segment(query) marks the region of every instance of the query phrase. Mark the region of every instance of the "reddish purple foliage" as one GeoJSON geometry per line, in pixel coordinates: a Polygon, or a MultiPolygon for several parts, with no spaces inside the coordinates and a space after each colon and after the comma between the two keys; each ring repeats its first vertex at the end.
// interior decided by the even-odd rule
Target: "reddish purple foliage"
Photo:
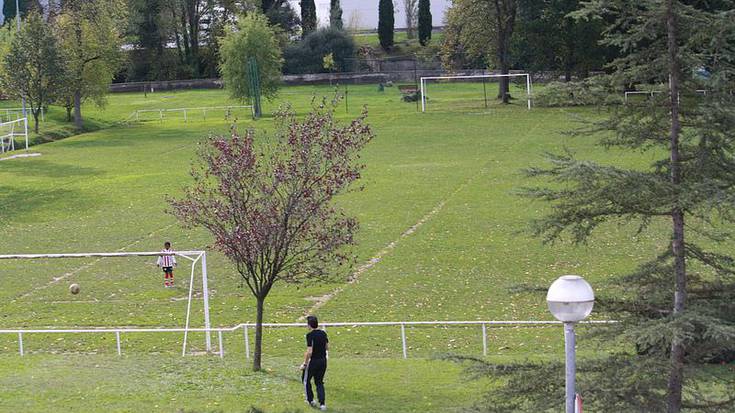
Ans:
{"type": "Polygon", "coordinates": [[[200,162],[193,170],[194,183],[181,199],[171,201],[173,213],[188,226],[203,226],[214,236],[214,247],[224,253],[235,265],[256,298],[264,300],[276,280],[298,283],[310,279],[326,277],[330,269],[349,260],[344,247],[353,243],[353,235],[358,225],[356,220],[334,206],[334,197],[348,189],[349,185],[360,177],[359,152],[374,137],[366,121],[367,111],[347,124],[338,123],[333,117],[334,103],[318,105],[301,121],[289,107],[282,108],[276,115],[276,130],[273,140],[255,142],[255,131],[249,130],[242,136],[233,131],[232,137],[212,136],[201,145],[200,162]]]}

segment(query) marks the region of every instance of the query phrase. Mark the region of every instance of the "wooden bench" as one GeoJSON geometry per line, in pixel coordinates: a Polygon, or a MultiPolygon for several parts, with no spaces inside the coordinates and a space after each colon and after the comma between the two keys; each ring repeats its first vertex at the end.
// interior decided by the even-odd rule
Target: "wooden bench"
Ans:
{"type": "Polygon", "coordinates": [[[398,85],[398,89],[402,95],[413,95],[419,92],[419,90],[417,86],[412,84],[413,85],[398,85]]]}

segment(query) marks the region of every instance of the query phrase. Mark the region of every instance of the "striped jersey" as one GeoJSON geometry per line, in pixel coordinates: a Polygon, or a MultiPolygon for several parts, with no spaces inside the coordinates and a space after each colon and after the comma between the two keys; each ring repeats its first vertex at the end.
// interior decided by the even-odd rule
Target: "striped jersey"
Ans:
{"type": "MultiPolygon", "coordinates": [[[[159,256],[157,261],[157,265],[161,267],[172,267],[176,265],[176,260],[174,256],[172,255],[163,255],[159,256]]],[[[165,249],[161,251],[162,253],[173,254],[174,252],[173,250],[169,249],[165,249]]]]}

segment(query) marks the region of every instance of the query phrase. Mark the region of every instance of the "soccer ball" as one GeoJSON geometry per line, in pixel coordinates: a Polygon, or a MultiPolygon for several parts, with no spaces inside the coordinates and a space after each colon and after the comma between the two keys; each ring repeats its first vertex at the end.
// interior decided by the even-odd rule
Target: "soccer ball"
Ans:
{"type": "Polygon", "coordinates": [[[79,293],[80,291],[80,287],[78,284],[74,283],[69,286],[69,289],[70,293],[75,295],[79,293]]]}

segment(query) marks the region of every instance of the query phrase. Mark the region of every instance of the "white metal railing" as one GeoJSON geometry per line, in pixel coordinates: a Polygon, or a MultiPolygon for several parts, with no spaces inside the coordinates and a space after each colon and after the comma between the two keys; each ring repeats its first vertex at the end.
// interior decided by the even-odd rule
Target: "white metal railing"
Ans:
{"type": "Polygon", "coordinates": [[[201,112],[205,121],[207,117],[207,112],[226,110],[225,114],[228,119],[231,114],[233,109],[250,109],[252,117],[254,114],[254,107],[251,105],[231,105],[229,106],[195,107],[186,108],[156,109],[143,109],[134,111],[128,118],[130,120],[135,119],[135,121],[141,121],[141,114],[150,113],[158,113],[158,120],[162,123],[165,119],[165,113],[183,113],[184,122],[188,122],[190,112],[201,112]]]}
{"type": "MultiPolygon", "coordinates": [[[[627,105],[629,95],[648,95],[648,97],[653,98],[655,94],[665,93],[664,91],[658,90],[650,90],[646,91],[624,91],[624,101],[627,105]]],[[[695,93],[703,95],[707,95],[707,90],[701,89],[696,89],[695,93]]],[[[681,102],[680,101],[680,95],[677,95],[677,101],[681,102]]]]}
{"type": "Polygon", "coordinates": [[[27,118],[23,118],[0,123],[0,149],[0,153],[3,153],[15,150],[15,137],[22,137],[25,142],[25,149],[29,149],[28,128],[28,123],[27,118]]]}
{"type": "MultiPolygon", "coordinates": [[[[30,107],[25,109],[26,113],[24,116],[24,108],[0,108],[0,120],[8,122],[14,120],[19,120],[27,117],[27,113],[30,111],[30,107]]],[[[40,120],[45,122],[45,110],[42,106],[40,109],[40,120]]]]}
{"type": "MultiPolygon", "coordinates": [[[[22,357],[25,353],[23,343],[23,335],[34,334],[77,334],[81,333],[100,334],[115,334],[117,354],[121,356],[121,333],[180,333],[203,332],[208,334],[214,332],[218,334],[218,354],[220,358],[224,358],[223,333],[236,331],[242,328],[246,357],[250,359],[250,341],[248,329],[255,328],[255,323],[242,323],[232,327],[202,328],[112,328],[24,329],[0,329],[0,334],[18,334],[19,353],[22,357]]],[[[482,331],[482,339],[483,357],[488,355],[487,327],[506,327],[510,326],[519,327],[541,327],[551,325],[562,325],[561,321],[510,321],[408,321],[386,322],[342,322],[320,323],[323,328],[331,327],[386,326],[399,326],[401,335],[402,355],[404,359],[408,358],[408,352],[406,326],[479,326],[482,331]]],[[[263,323],[264,328],[283,328],[304,327],[305,323],[263,323]]],[[[577,324],[609,324],[617,321],[584,321],[577,324]]],[[[186,356],[186,344],[184,344],[182,356],[186,356]]]]}

